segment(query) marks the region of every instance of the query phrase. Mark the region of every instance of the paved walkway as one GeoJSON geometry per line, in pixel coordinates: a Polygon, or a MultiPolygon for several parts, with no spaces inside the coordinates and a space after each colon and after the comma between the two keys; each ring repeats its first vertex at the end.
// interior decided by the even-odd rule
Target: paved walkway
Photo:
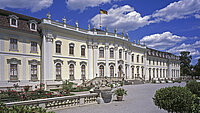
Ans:
{"type": "MultiPolygon", "coordinates": [[[[158,109],[159,108],[154,105],[152,98],[155,93],[157,89],[159,89],[163,87],[174,86],[183,86],[186,84],[184,83],[179,83],[181,84],[175,83],[170,83],[166,84],[148,84],[134,85],[124,86],[125,89],[128,90],[128,95],[124,97],[124,101],[121,102],[115,101],[112,102],[107,104],[106,103],[100,104],[87,105],[79,107],[75,107],[66,109],[58,110],[54,111],[57,113],[167,113],[166,111],[158,109]]],[[[114,99],[116,99],[115,96],[114,99]]]]}

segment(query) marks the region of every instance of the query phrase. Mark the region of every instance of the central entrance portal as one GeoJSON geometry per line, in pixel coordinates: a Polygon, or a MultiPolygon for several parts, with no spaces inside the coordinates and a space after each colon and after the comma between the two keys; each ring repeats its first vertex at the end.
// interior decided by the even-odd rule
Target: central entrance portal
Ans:
{"type": "Polygon", "coordinates": [[[122,77],[122,66],[121,65],[117,68],[119,69],[118,76],[118,77],[122,77]]]}

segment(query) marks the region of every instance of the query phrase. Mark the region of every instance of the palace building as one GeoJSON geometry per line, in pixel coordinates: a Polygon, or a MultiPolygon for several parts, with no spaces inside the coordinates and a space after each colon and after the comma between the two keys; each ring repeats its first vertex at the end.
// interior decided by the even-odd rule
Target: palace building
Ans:
{"type": "Polygon", "coordinates": [[[0,85],[0,89],[7,87],[13,87],[14,84],[21,86],[29,85],[33,88],[42,82],[46,84],[46,89],[52,88],[62,83],[63,80],[69,80],[78,84],[102,77],[117,78],[122,78],[125,80],[138,80],[149,81],[154,80],[175,79],[180,77],[180,64],[179,57],[167,52],[163,52],[149,48],[142,44],[134,42],[130,42],[128,34],[117,34],[116,28],[113,33],[108,32],[107,27],[104,31],[97,29],[94,25],[92,29],[88,24],[88,30],[79,27],[78,22],[73,26],[66,24],[66,20],[64,17],[62,22],[51,20],[51,16],[48,12],[47,18],[39,19],[31,17],[0,9],[0,85]]]}

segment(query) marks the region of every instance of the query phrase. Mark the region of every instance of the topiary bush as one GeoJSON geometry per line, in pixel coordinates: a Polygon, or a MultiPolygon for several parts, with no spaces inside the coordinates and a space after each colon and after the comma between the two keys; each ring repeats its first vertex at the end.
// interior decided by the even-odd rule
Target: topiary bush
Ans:
{"type": "Polygon", "coordinates": [[[190,81],[188,82],[187,82],[186,86],[192,93],[198,95],[196,96],[200,97],[200,83],[195,81],[190,81]]]}
{"type": "Polygon", "coordinates": [[[192,111],[192,106],[195,99],[191,91],[184,87],[180,87],[174,86],[172,87],[162,88],[156,91],[156,92],[153,98],[154,104],[160,108],[161,109],[167,110],[169,112],[188,112],[188,113],[192,111]]]}

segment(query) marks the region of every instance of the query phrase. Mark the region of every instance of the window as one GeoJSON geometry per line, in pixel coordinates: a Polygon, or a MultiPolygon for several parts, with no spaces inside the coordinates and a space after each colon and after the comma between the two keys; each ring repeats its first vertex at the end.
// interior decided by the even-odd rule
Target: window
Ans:
{"type": "Polygon", "coordinates": [[[120,49],[119,52],[119,59],[123,58],[122,57],[122,49],[120,49]]]}
{"type": "Polygon", "coordinates": [[[154,66],[155,62],[153,59],[153,64],[154,66]]]}
{"type": "Polygon", "coordinates": [[[31,80],[38,80],[37,75],[37,65],[31,65],[31,80]]]}
{"type": "Polygon", "coordinates": [[[18,80],[18,76],[17,78],[18,74],[17,64],[10,64],[10,80],[18,80]]]}
{"type": "Polygon", "coordinates": [[[157,70],[157,79],[158,77],[158,68],[157,70]]]}
{"type": "Polygon", "coordinates": [[[75,44],[71,43],[69,45],[69,55],[74,55],[74,45],[75,44]]]}
{"type": "Polygon", "coordinates": [[[155,69],[153,69],[153,78],[155,78],[155,69]]]}
{"type": "Polygon", "coordinates": [[[139,67],[137,67],[137,77],[139,77],[139,67]]]}
{"type": "Polygon", "coordinates": [[[114,58],[114,49],[112,48],[110,48],[110,58],[114,58]]]}
{"type": "Polygon", "coordinates": [[[134,54],[132,54],[132,62],[134,62],[134,54]]]}
{"type": "Polygon", "coordinates": [[[10,41],[10,50],[17,50],[17,39],[15,39],[11,38],[10,41]]]}
{"type": "Polygon", "coordinates": [[[103,77],[104,75],[104,67],[105,66],[101,65],[99,67],[99,73],[100,77],[103,77]]]}
{"type": "Polygon", "coordinates": [[[125,53],[125,60],[127,60],[127,50],[125,53]]]}
{"type": "Polygon", "coordinates": [[[81,48],[81,56],[85,56],[85,47],[86,49],[85,45],[82,45],[81,48]]]}
{"type": "Polygon", "coordinates": [[[149,64],[151,64],[151,60],[149,58],[149,64]]]}
{"type": "Polygon", "coordinates": [[[134,67],[132,67],[132,79],[134,79],[134,67]]]}
{"type": "Polygon", "coordinates": [[[31,23],[31,30],[37,31],[36,30],[36,24],[35,23],[31,23]]]}
{"type": "Polygon", "coordinates": [[[18,17],[15,15],[9,15],[10,19],[10,26],[14,27],[18,27],[17,26],[18,20],[17,22],[18,17]]]}
{"type": "Polygon", "coordinates": [[[114,66],[110,66],[110,77],[114,77],[114,66]]]}
{"type": "Polygon", "coordinates": [[[137,55],[137,63],[139,63],[139,55],[137,55]]]}
{"type": "Polygon", "coordinates": [[[162,69],[160,69],[160,78],[162,78],[162,69]]]}
{"type": "Polygon", "coordinates": [[[163,69],[163,78],[165,78],[165,69],[163,69]]]}
{"type": "Polygon", "coordinates": [[[56,65],[56,80],[61,80],[61,65],[62,64],[58,63],[56,65]]]}
{"type": "Polygon", "coordinates": [[[159,60],[158,62],[157,60],[157,66],[158,64],[159,60]]]}
{"type": "Polygon", "coordinates": [[[141,60],[142,64],[144,61],[144,57],[142,55],[141,60]]]}
{"type": "Polygon", "coordinates": [[[101,47],[99,49],[99,56],[100,58],[104,58],[104,49],[105,48],[101,47]]]}
{"type": "Polygon", "coordinates": [[[56,44],[56,53],[61,53],[61,45],[60,44],[56,44]]]}
{"type": "Polygon", "coordinates": [[[142,76],[144,79],[144,69],[143,66],[141,72],[142,70],[142,76]]]}
{"type": "Polygon", "coordinates": [[[69,69],[70,73],[70,80],[74,80],[75,79],[74,76],[74,65],[72,64],[71,63],[69,68],[71,69],[69,69]]]}
{"type": "Polygon", "coordinates": [[[80,79],[85,80],[85,65],[82,65],[81,68],[81,76],[82,78],[80,79]]]}
{"type": "Polygon", "coordinates": [[[37,52],[37,42],[31,42],[31,52],[37,52]]]}

